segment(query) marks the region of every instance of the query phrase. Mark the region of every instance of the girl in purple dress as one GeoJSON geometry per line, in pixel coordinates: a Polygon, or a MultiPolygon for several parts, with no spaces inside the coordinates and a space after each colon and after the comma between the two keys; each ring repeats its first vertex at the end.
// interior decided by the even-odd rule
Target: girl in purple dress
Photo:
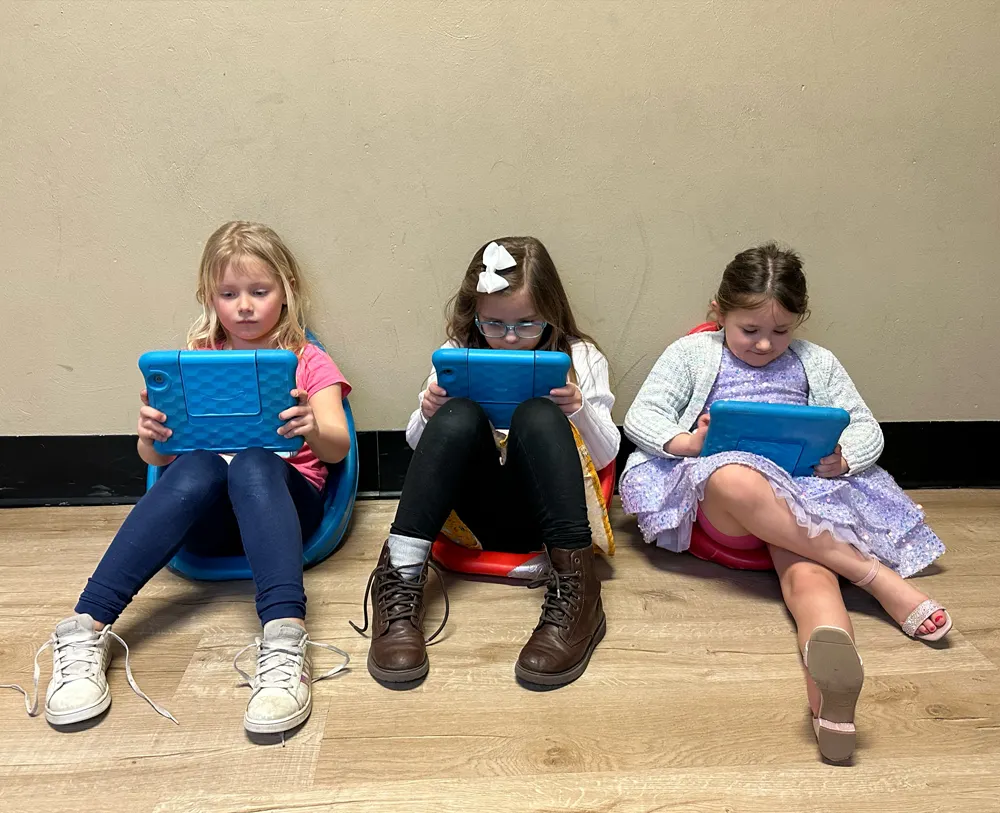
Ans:
{"type": "Polygon", "coordinates": [[[853,629],[841,595],[838,574],[870,592],[909,636],[928,641],[940,640],[953,626],[947,611],[903,579],[925,568],[945,551],[942,542],[923,522],[923,513],[876,462],[883,448],[882,431],[839,361],[827,350],[792,336],[809,314],[806,286],[799,256],[772,243],[739,253],[726,268],[712,308],[721,330],[685,336],[667,348],[646,379],[625,419],[625,433],[638,446],[627,462],[620,486],[624,510],[635,515],[646,540],[679,553],[687,549],[695,520],[713,540],[736,548],[766,542],[780,580],[783,597],[795,621],[806,670],[809,700],[820,751],[827,759],[844,760],[852,754],[855,740],[854,712],[864,672],[853,642],[853,629]],[[816,466],[814,476],[794,477],[764,457],[741,451],[699,457],[708,428],[710,404],[722,399],[843,407],[852,418],[835,451],[816,466]]]}

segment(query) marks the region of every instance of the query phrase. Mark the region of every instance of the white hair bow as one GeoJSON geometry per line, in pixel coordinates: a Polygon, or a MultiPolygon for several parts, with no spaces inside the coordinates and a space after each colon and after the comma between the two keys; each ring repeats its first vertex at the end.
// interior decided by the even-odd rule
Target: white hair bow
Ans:
{"type": "Polygon", "coordinates": [[[484,251],[483,257],[484,271],[480,272],[477,287],[477,292],[491,294],[509,287],[509,282],[503,277],[496,273],[497,270],[505,270],[516,266],[516,262],[510,254],[507,249],[495,242],[491,242],[484,251]]]}

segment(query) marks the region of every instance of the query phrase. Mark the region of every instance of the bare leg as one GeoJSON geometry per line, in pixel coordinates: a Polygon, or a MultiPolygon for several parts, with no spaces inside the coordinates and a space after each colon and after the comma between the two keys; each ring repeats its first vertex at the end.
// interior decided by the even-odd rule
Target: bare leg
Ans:
{"type": "MultiPolygon", "coordinates": [[[[850,545],[838,542],[827,531],[811,539],[805,528],[799,526],[784,500],[777,497],[767,479],[751,468],[738,465],[728,465],[719,469],[709,477],[701,507],[710,522],[722,533],[734,536],[752,534],[772,545],[820,564],[853,582],[861,580],[868,572],[871,561],[850,545]]],[[[876,598],[891,617],[898,623],[902,623],[913,609],[928,598],[889,568],[883,567],[873,581],[864,588],[876,598]]],[[[946,620],[944,613],[939,611],[917,628],[921,634],[931,633],[946,620]]]]}
{"type": "MultiPolygon", "coordinates": [[[[817,626],[827,625],[844,629],[853,639],[854,631],[843,601],[837,575],[824,566],[781,548],[768,546],[778,574],[784,600],[796,623],[799,652],[803,651],[807,640],[817,626]]],[[[806,669],[805,674],[809,704],[814,718],[819,714],[819,691],[806,669]]]]}

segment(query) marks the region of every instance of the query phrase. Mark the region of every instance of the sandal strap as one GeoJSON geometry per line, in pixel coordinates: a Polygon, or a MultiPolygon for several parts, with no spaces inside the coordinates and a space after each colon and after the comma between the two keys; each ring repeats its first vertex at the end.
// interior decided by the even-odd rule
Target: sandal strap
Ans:
{"type": "Polygon", "coordinates": [[[869,571],[861,580],[853,582],[854,585],[860,587],[865,587],[873,581],[879,572],[882,564],[878,558],[873,558],[869,571]]]}
{"type": "Polygon", "coordinates": [[[909,636],[914,638],[918,637],[917,630],[922,623],[930,618],[934,612],[945,609],[942,605],[931,599],[927,599],[918,605],[901,625],[902,630],[909,636]]]}

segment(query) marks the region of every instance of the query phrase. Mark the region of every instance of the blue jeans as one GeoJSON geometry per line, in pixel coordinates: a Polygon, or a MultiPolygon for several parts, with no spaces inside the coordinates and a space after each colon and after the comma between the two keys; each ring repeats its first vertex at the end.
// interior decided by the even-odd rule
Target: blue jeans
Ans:
{"type": "Polygon", "coordinates": [[[186,544],[206,552],[241,543],[251,567],[256,588],[256,609],[262,624],[280,617],[305,618],[306,599],[303,584],[303,540],[317,528],[323,516],[324,497],[306,478],[284,460],[269,451],[253,447],[237,454],[229,465],[217,454],[199,450],[181,456],[168,466],[152,489],[138,502],[117,533],[79,599],[75,612],[89,614],[104,625],[114,623],[135,595],[186,544]]]}

